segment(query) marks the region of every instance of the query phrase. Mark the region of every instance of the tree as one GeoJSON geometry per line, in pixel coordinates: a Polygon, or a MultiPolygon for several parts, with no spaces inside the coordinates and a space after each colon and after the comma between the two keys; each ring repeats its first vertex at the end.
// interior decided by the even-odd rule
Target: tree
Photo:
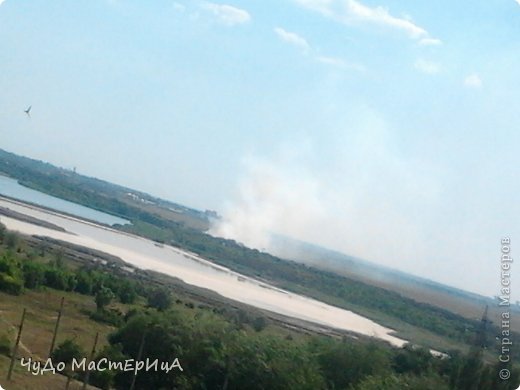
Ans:
{"type": "Polygon", "coordinates": [[[353,390],[400,390],[404,389],[413,390],[448,390],[449,386],[436,374],[432,374],[419,376],[409,375],[398,375],[393,374],[386,376],[370,376],[362,380],[357,386],[353,387],[353,390]]]}
{"type": "Polygon", "coordinates": [[[93,282],[92,278],[89,273],[81,270],[82,271],[77,272],[76,275],[76,279],[77,281],[75,291],[79,292],[80,294],[89,295],[92,293],[93,287],[93,282]]]}
{"type": "Polygon", "coordinates": [[[8,249],[17,250],[19,247],[19,238],[17,234],[13,232],[9,232],[5,233],[3,241],[4,241],[8,249]]]}
{"type": "Polygon", "coordinates": [[[330,387],[339,389],[343,389],[356,384],[367,376],[385,376],[391,372],[391,363],[389,350],[375,343],[361,344],[348,341],[336,342],[320,338],[314,341],[313,350],[316,355],[322,371],[330,387]]]}
{"type": "Polygon", "coordinates": [[[45,271],[45,285],[58,290],[67,290],[69,283],[68,278],[68,274],[63,269],[52,267],[47,267],[45,271]]]}
{"type": "Polygon", "coordinates": [[[45,267],[41,264],[30,261],[23,263],[23,273],[24,283],[25,287],[32,289],[36,288],[44,284],[45,280],[45,267]]]}
{"type": "Polygon", "coordinates": [[[95,297],[95,300],[98,311],[102,309],[106,306],[111,303],[111,302],[115,297],[115,296],[111,289],[110,289],[106,287],[101,287],[97,293],[95,297]]]}
{"type": "Polygon", "coordinates": [[[411,373],[418,375],[427,371],[432,364],[434,358],[428,349],[414,346],[407,343],[393,358],[393,367],[396,372],[400,374],[403,373],[411,373]]]}
{"type": "Polygon", "coordinates": [[[171,306],[172,302],[171,294],[167,289],[161,288],[156,289],[152,290],[148,297],[148,306],[155,308],[160,311],[166,310],[171,306]]]}
{"type": "Polygon", "coordinates": [[[80,346],[71,339],[68,339],[63,342],[52,352],[51,357],[53,363],[57,363],[61,362],[68,363],[72,362],[73,358],[79,360],[86,356],[84,351],[82,350],[80,346]]]}
{"type": "Polygon", "coordinates": [[[135,288],[133,284],[127,280],[123,280],[120,284],[120,285],[117,292],[118,297],[121,303],[128,304],[134,303],[137,297],[137,293],[135,288]]]}

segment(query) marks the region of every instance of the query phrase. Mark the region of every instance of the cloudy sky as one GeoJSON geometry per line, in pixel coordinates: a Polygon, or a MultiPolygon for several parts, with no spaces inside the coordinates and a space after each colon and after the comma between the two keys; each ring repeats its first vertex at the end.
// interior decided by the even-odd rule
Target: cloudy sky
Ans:
{"type": "Polygon", "coordinates": [[[129,0],[31,1],[0,0],[0,148],[15,152],[135,188],[197,208],[218,210],[226,219],[215,231],[260,248],[269,248],[268,232],[282,233],[486,295],[498,294],[500,237],[510,236],[514,254],[520,246],[520,150],[520,3],[514,0],[433,1],[389,0],[290,0],[214,2],[196,1],[133,1],[129,0]],[[31,105],[31,119],[22,110],[31,105]]]}

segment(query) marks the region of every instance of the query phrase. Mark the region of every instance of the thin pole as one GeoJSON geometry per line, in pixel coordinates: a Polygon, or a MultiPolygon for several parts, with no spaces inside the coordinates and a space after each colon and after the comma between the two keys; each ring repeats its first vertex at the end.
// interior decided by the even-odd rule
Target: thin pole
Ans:
{"type": "Polygon", "coordinates": [[[10,380],[14,366],[14,364],[18,350],[18,348],[21,338],[24,323],[25,319],[26,309],[24,307],[21,320],[17,337],[15,345],[12,353],[10,365],[7,377],[7,380],[10,380]]]}
{"type": "Polygon", "coordinates": [[[85,390],[88,383],[90,374],[90,370],[88,368],[89,363],[91,362],[94,356],[98,340],[99,332],[97,332],[95,338],[94,342],[89,358],[87,365],[87,369],[84,380],[82,388],[82,390],[85,390]]]}
{"type": "Polygon", "coordinates": [[[49,354],[49,358],[50,358],[54,349],[55,344],[58,330],[62,314],[64,303],[64,297],[62,297],[61,300],[60,307],[57,318],[54,331],[50,349],[49,354]]]}
{"type": "MultiPolygon", "coordinates": [[[[144,331],[142,335],[141,341],[139,349],[137,358],[137,362],[139,362],[141,360],[143,349],[144,348],[146,331],[144,331]]],[[[130,389],[128,390],[134,390],[137,374],[137,370],[134,370],[134,373],[130,389]]]]}

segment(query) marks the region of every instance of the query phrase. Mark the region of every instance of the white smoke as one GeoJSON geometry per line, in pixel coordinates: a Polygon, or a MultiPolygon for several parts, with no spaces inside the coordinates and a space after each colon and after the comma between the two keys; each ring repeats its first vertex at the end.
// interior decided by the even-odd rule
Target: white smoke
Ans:
{"type": "Polygon", "coordinates": [[[213,227],[212,234],[238,241],[250,247],[270,251],[270,238],[272,234],[279,234],[321,245],[353,255],[379,261],[388,265],[405,262],[412,263],[421,252],[418,245],[425,239],[423,225],[429,222],[432,206],[438,199],[435,181],[422,175],[421,166],[399,157],[391,140],[391,135],[383,122],[373,115],[364,115],[365,120],[333,141],[336,147],[320,154],[312,142],[296,142],[282,148],[269,157],[247,156],[243,162],[244,173],[238,183],[234,200],[224,207],[224,218],[213,227]]]}
{"type": "Polygon", "coordinates": [[[309,226],[322,219],[325,211],[319,194],[320,188],[319,181],[302,167],[297,165],[286,156],[275,160],[269,160],[248,156],[243,161],[245,174],[240,180],[235,201],[225,207],[224,219],[220,221],[212,228],[211,233],[215,235],[235,240],[251,247],[263,250],[269,250],[271,233],[280,233],[295,237],[305,235],[309,226]]]}

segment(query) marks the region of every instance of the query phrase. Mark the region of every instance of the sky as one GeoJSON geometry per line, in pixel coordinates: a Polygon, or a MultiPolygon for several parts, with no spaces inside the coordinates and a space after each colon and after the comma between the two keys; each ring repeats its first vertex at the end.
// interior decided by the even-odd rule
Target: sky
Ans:
{"type": "MultiPolygon", "coordinates": [[[[74,1],[0,0],[0,148],[140,190],[196,208],[217,210],[224,218],[211,232],[268,251],[270,233],[283,234],[481,294],[498,295],[500,286],[500,238],[511,237],[513,258],[520,247],[520,150],[520,0],[435,1],[383,0],[172,1],[92,0],[74,1]],[[30,119],[22,111],[32,105],[30,119]]],[[[514,264],[512,296],[520,299],[519,264],[514,264]]]]}

